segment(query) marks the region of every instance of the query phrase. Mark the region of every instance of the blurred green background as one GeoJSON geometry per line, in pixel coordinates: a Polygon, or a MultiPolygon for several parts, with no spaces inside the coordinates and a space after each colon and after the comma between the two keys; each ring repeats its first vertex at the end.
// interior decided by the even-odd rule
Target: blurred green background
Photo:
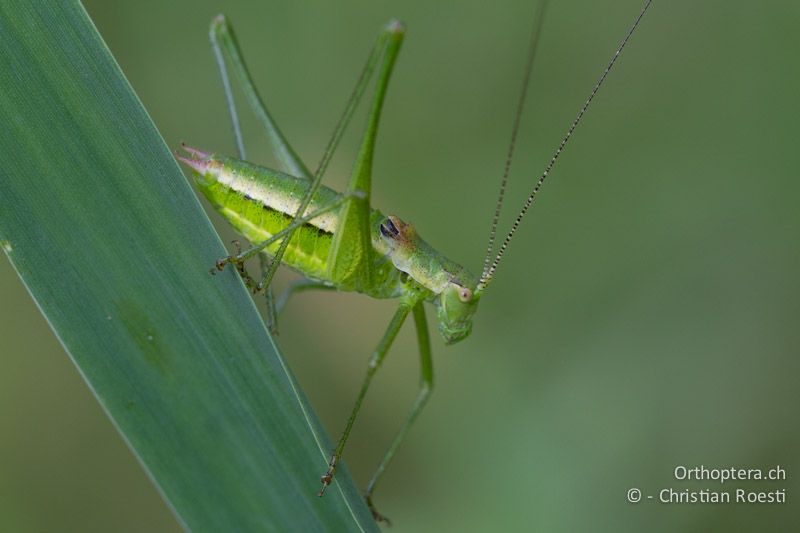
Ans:
{"type": "MultiPolygon", "coordinates": [[[[798,523],[798,363],[800,305],[797,116],[800,3],[788,1],[656,1],[521,228],[480,309],[472,338],[450,348],[435,337],[436,392],[376,494],[377,504],[394,522],[396,531],[784,531],[798,523]],[[656,495],[661,488],[788,490],[784,505],[672,505],[626,502],[631,486],[656,495]],[[675,465],[785,467],[784,482],[690,483],[673,480],[675,465]]],[[[426,239],[455,259],[479,271],[512,119],[533,9],[529,2],[390,2],[88,1],[86,8],[170,146],[185,140],[205,149],[235,152],[207,38],[208,21],[221,10],[233,21],[256,79],[281,126],[311,168],[315,165],[378,29],[392,16],[408,23],[407,37],[386,103],[375,164],[374,203],[414,223],[426,239]]],[[[68,359],[6,260],[0,262],[0,531],[174,531],[180,528],[68,359]]],[[[641,5],[640,1],[575,1],[550,2],[501,226],[503,232],[641,5]]],[[[280,345],[329,432],[338,436],[362,378],[367,356],[391,317],[393,304],[347,294],[311,293],[294,299],[281,321],[280,345]]],[[[358,481],[365,484],[414,399],[418,377],[412,330],[408,328],[386,362],[349,443],[345,458],[358,481]]],[[[354,128],[335,159],[327,183],[341,188],[352,164],[358,136],[354,128]]],[[[244,122],[252,161],[274,163],[250,114],[244,122]]],[[[226,242],[235,236],[214,216],[226,242]]]]}

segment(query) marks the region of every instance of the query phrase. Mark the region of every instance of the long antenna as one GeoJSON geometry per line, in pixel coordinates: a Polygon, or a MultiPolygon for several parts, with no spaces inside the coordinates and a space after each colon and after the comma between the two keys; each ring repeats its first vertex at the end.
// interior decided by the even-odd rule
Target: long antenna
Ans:
{"type": "Polygon", "coordinates": [[[501,245],[497,255],[489,268],[484,270],[477,287],[477,292],[483,291],[489,284],[511,240],[549,173],[575,130],[599,89],[617,60],[621,52],[636,29],[653,0],[647,0],[644,6],[633,24],[616,50],[612,58],[571,125],[524,204],[522,209],[515,220],[509,232],[501,245]]]}
{"type": "Polygon", "coordinates": [[[515,111],[514,120],[503,173],[501,179],[498,197],[490,231],[483,269],[484,273],[488,271],[493,253],[497,227],[504,199],[508,178],[513,157],[518,133],[526,99],[540,34],[547,3],[547,0],[543,0],[537,3],[534,26],[531,31],[530,41],[521,90],[515,111]]]}

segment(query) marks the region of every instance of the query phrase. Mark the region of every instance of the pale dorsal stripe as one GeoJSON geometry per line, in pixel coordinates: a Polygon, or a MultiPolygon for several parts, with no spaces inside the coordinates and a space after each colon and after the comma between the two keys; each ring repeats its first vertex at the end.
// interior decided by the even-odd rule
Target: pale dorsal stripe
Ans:
{"type": "MultiPolygon", "coordinates": [[[[229,187],[233,190],[261,203],[271,209],[293,217],[297,212],[300,206],[301,197],[261,182],[255,181],[250,177],[227,172],[220,172],[216,177],[218,182],[229,187]]],[[[338,211],[333,210],[320,215],[311,220],[310,224],[326,232],[334,233],[338,225],[338,211]]],[[[306,212],[313,212],[323,207],[315,196],[306,212]]]]}

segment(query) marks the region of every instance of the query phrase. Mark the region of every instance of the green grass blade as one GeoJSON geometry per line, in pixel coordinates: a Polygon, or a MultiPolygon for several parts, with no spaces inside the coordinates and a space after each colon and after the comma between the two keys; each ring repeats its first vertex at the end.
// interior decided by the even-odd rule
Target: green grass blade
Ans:
{"type": "Polygon", "coordinates": [[[0,3],[0,153],[0,239],[12,263],[88,383],[184,525],[196,531],[376,530],[375,526],[345,470],[324,499],[316,496],[330,444],[269,338],[254,304],[233,272],[210,277],[207,269],[225,252],[173,158],[79,3],[13,1],[0,3]]]}

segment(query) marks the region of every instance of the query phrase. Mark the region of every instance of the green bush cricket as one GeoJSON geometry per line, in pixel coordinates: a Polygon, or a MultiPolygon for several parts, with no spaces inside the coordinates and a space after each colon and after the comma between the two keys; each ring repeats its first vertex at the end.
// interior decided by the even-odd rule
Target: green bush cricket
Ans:
{"type": "Polygon", "coordinates": [[[365,499],[376,520],[387,520],[377,512],[372,502],[375,487],[429,397],[433,386],[433,367],[424,303],[429,301],[436,308],[438,329],[447,345],[465,339],[471,332],[473,315],[519,225],[561,153],[652,1],[647,0],[537,181],[503,241],[495,248],[496,231],[537,45],[543,12],[543,3],[537,9],[521,93],[519,99],[482,272],[478,277],[441,253],[421,238],[415,228],[393,215],[387,216],[370,205],[372,164],[379,119],[392,71],[404,37],[404,26],[392,20],[379,35],[315,172],[311,173],[283,135],[264,104],[250,76],[231,26],[222,15],[212,21],[210,36],[221,77],[238,151],[236,159],[184,146],[185,153],[177,158],[193,169],[198,186],[211,203],[254,246],[218,261],[212,272],[233,264],[253,291],[267,290],[268,326],[275,332],[278,313],[293,293],[310,289],[356,291],[377,299],[399,299],[399,305],[379,343],[369,359],[366,375],[351,413],[321,481],[320,497],[331,483],[346,442],[370,384],[408,315],[414,316],[421,367],[421,386],[411,410],[365,490],[365,499]],[[320,184],[325,171],[372,76],[378,75],[360,147],[346,191],[341,194],[320,184]],[[244,145],[228,73],[229,63],[266,133],[284,173],[246,162],[244,145]],[[270,283],[280,263],[288,266],[305,277],[292,285],[275,301],[270,283]],[[249,276],[244,266],[245,261],[258,255],[264,273],[258,281],[249,276]]]}

